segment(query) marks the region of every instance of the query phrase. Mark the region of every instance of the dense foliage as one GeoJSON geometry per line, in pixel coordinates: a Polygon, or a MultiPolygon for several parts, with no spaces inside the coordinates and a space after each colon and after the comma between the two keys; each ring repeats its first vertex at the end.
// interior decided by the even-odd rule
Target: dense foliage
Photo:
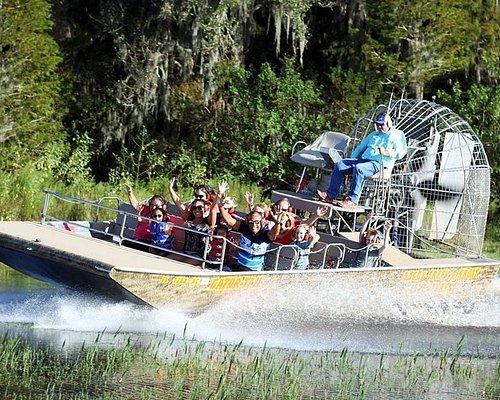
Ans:
{"type": "MultiPolygon", "coordinates": [[[[143,184],[175,174],[187,186],[218,175],[258,183],[263,187],[292,185],[296,173],[287,161],[294,141],[310,140],[326,129],[348,132],[358,117],[377,104],[387,102],[391,95],[421,99],[438,94],[438,99],[468,120],[481,136],[497,179],[500,161],[495,151],[500,116],[498,83],[500,54],[498,45],[500,10],[496,1],[469,1],[411,2],[404,0],[280,1],[240,0],[212,3],[201,0],[174,2],[162,0],[135,0],[126,2],[85,0],[7,0],[0,3],[0,133],[2,170],[10,172],[37,170],[60,181],[84,187],[96,179],[117,185],[125,179],[143,184]]],[[[499,187],[493,187],[494,198],[500,198],[499,187]]]]}
{"type": "Polygon", "coordinates": [[[27,161],[45,159],[46,151],[51,150],[57,154],[57,146],[63,146],[65,137],[60,118],[60,106],[59,91],[61,82],[57,74],[57,68],[61,59],[57,43],[51,35],[52,23],[49,4],[43,0],[31,0],[27,1],[4,1],[0,3],[0,141],[0,164],[3,171],[12,171],[23,167],[27,161]]]}

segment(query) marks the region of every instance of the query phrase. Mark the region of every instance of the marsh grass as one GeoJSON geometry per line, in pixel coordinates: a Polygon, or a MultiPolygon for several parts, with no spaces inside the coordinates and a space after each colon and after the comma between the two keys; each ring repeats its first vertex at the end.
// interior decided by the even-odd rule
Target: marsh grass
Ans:
{"type": "Polygon", "coordinates": [[[340,352],[301,352],[267,348],[251,348],[241,345],[229,345],[213,342],[201,342],[164,336],[154,343],[140,346],[130,339],[110,345],[102,345],[98,337],[94,343],[71,349],[64,346],[60,349],[33,347],[22,339],[5,335],[0,341],[0,391],[4,399],[257,399],[339,399],[397,398],[402,399],[469,398],[500,399],[500,360],[460,356],[460,342],[455,350],[431,355],[380,355],[351,353],[346,349],[340,352]]]}
{"type": "MultiPolygon", "coordinates": [[[[112,185],[108,183],[97,183],[86,181],[80,181],[73,183],[63,182],[32,167],[28,166],[11,174],[4,174],[0,176],[0,220],[39,220],[43,206],[44,198],[43,190],[45,189],[93,202],[105,197],[117,197],[124,202],[129,202],[122,182],[118,185],[112,185]]],[[[162,194],[167,200],[171,201],[168,192],[168,176],[152,180],[147,184],[128,182],[133,186],[136,197],[141,201],[145,201],[154,194],[162,194]]],[[[264,200],[261,189],[253,183],[241,183],[234,180],[229,180],[229,195],[235,198],[239,210],[246,211],[246,205],[244,201],[244,195],[247,190],[255,194],[256,201],[264,200]]],[[[62,203],[57,205],[59,215],[63,218],[70,220],[88,220],[93,218],[95,212],[90,210],[82,211],[82,209],[70,203],[62,203]]],[[[183,201],[187,201],[192,198],[193,187],[177,187],[177,192],[183,201]]],[[[217,188],[220,179],[214,179],[206,182],[210,187],[217,188]]],[[[112,206],[117,206],[112,201],[104,204],[112,206]]]]}

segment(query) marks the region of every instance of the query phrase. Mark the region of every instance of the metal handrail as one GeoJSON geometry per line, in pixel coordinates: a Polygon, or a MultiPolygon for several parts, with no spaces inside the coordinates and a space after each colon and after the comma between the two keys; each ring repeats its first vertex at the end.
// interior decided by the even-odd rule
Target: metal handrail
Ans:
{"type": "MultiPolygon", "coordinates": [[[[101,201],[89,201],[70,196],[47,190],[44,190],[45,196],[43,209],[41,213],[41,223],[46,224],[48,220],[61,222],[86,229],[91,232],[107,236],[113,238],[119,246],[125,241],[143,245],[150,248],[182,256],[201,262],[201,268],[205,269],[207,263],[219,266],[219,271],[222,271],[228,248],[228,244],[240,248],[225,237],[199,231],[172,223],[173,229],[177,229],[183,231],[189,231],[206,237],[204,250],[202,258],[198,256],[172,249],[167,249],[124,236],[128,218],[136,219],[141,218],[150,222],[155,220],[147,217],[101,204],[101,201]],[[95,207],[99,210],[105,210],[122,216],[123,220],[120,225],[120,229],[118,234],[95,228],[91,226],[83,225],[77,221],[72,221],[61,219],[48,213],[51,196],[60,200],[95,207]],[[214,261],[208,259],[211,238],[223,239],[223,243],[221,261],[214,261]]],[[[330,243],[318,252],[323,251],[323,261],[320,270],[325,268],[327,255],[330,248],[336,248],[339,252],[339,257],[336,259],[334,268],[339,268],[340,264],[344,261],[346,250],[346,246],[342,243],[330,243]]],[[[276,252],[276,260],[274,264],[274,270],[278,271],[278,266],[282,251],[292,247],[294,254],[290,269],[293,269],[295,263],[299,255],[297,246],[293,245],[281,245],[267,252],[276,252]]],[[[117,225],[116,221],[109,221],[110,227],[113,224],[117,225]]]]}
{"type": "Polygon", "coordinates": [[[293,269],[294,265],[298,258],[298,247],[294,245],[279,245],[281,246],[275,248],[271,250],[271,252],[275,250],[276,250],[276,259],[274,264],[274,270],[277,271],[279,266],[280,254],[282,250],[291,248],[293,250],[294,254],[293,260],[289,269],[293,269]]]}
{"type": "Polygon", "coordinates": [[[89,201],[70,196],[47,190],[42,190],[45,194],[43,210],[40,214],[42,224],[46,224],[48,219],[69,224],[87,229],[92,232],[102,234],[111,237],[118,236],[118,243],[121,247],[123,241],[127,241],[138,244],[144,245],[148,247],[187,257],[202,262],[201,268],[205,268],[205,263],[215,264],[219,264],[219,270],[222,270],[228,241],[225,237],[197,231],[193,229],[174,224],[172,229],[178,229],[184,231],[189,231],[199,235],[206,236],[203,258],[172,249],[167,249],[133,239],[125,237],[124,232],[126,226],[127,218],[131,218],[136,219],[141,218],[150,222],[154,221],[153,219],[135,214],[116,208],[103,205],[98,201],[89,201]],[[120,231],[118,235],[80,224],[78,222],[65,220],[49,214],[48,210],[51,196],[64,201],[68,201],[77,204],[85,204],[98,209],[103,209],[123,216],[123,221],[121,224],[120,231]],[[207,259],[209,249],[209,239],[213,237],[223,239],[222,257],[220,262],[207,259]]]}
{"type": "MultiPolygon", "coordinates": [[[[366,250],[365,257],[363,265],[366,269],[368,266],[367,265],[370,254],[371,249],[380,249],[381,245],[380,243],[371,243],[370,245],[366,246],[366,250]]],[[[368,267],[377,267],[378,267],[380,263],[382,257],[382,253],[381,255],[380,251],[376,258],[374,258],[373,263],[374,264],[368,267]]]]}
{"type": "Polygon", "coordinates": [[[295,142],[292,148],[291,152],[291,156],[293,156],[295,154],[295,150],[297,145],[305,145],[306,147],[307,143],[303,141],[298,141],[296,142],[295,142]]]}
{"type": "MultiPolygon", "coordinates": [[[[106,197],[99,198],[96,202],[97,204],[101,204],[103,201],[112,200],[117,201],[117,207],[118,209],[122,202],[122,201],[119,197],[115,196],[104,196],[106,197]]],[[[96,209],[96,214],[94,220],[94,221],[98,221],[99,213],[99,208],[96,209]]]]}

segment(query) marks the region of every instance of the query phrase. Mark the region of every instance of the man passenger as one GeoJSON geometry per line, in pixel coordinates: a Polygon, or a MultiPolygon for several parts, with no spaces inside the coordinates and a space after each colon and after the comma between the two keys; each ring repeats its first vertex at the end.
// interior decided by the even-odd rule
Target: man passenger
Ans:
{"type": "Polygon", "coordinates": [[[282,221],[279,215],[277,221],[270,230],[264,228],[264,220],[262,215],[256,211],[250,211],[244,220],[236,220],[225,208],[221,207],[223,201],[222,197],[228,188],[227,182],[222,182],[219,186],[219,192],[216,196],[222,218],[226,221],[230,228],[240,233],[240,240],[239,249],[237,257],[237,263],[224,267],[224,271],[261,271],[264,266],[266,253],[271,243],[275,240],[281,229],[282,221]]]}

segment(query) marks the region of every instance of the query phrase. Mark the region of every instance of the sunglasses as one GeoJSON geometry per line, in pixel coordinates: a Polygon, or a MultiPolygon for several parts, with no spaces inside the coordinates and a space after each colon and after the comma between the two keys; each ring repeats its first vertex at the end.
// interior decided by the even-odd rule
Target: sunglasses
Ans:
{"type": "Polygon", "coordinates": [[[154,217],[152,218],[161,219],[159,218],[163,219],[163,214],[156,214],[152,216],[154,217]]]}
{"type": "Polygon", "coordinates": [[[379,128],[384,126],[386,124],[376,124],[376,127],[379,128]]]}
{"type": "Polygon", "coordinates": [[[204,210],[204,206],[200,205],[196,206],[194,206],[193,209],[196,210],[204,210]]]}
{"type": "Polygon", "coordinates": [[[202,199],[205,198],[205,194],[196,194],[195,193],[194,198],[198,199],[202,199]]]}
{"type": "Polygon", "coordinates": [[[259,225],[261,224],[261,220],[249,220],[248,223],[248,225],[259,225]]]}

